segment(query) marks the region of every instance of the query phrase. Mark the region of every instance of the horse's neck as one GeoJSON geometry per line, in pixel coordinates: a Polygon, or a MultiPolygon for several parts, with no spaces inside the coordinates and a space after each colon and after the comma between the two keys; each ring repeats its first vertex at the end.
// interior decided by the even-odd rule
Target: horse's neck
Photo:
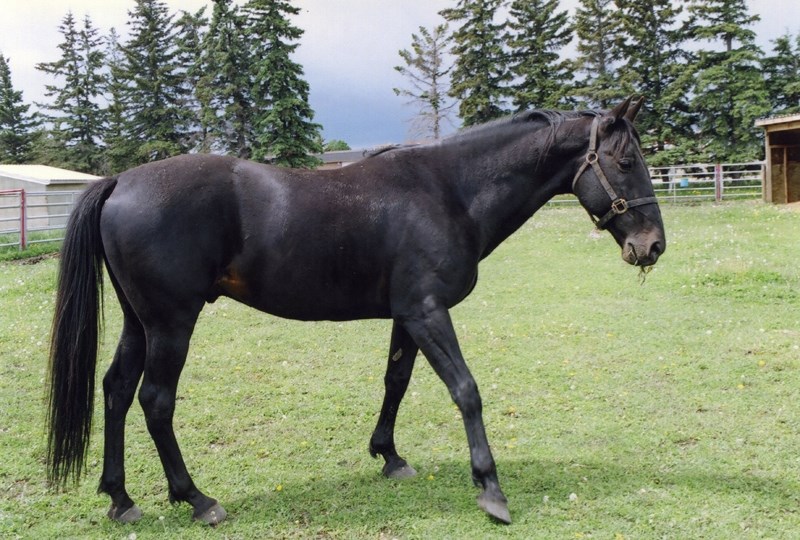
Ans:
{"type": "Polygon", "coordinates": [[[571,172],[563,164],[556,161],[565,159],[553,153],[559,142],[557,137],[548,155],[543,155],[547,133],[543,132],[531,133],[515,140],[511,138],[490,150],[486,149],[491,145],[475,145],[459,153],[454,181],[458,186],[458,190],[465,208],[475,226],[483,258],[528,220],[533,214],[555,195],[569,191],[569,180],[571,172]]]}

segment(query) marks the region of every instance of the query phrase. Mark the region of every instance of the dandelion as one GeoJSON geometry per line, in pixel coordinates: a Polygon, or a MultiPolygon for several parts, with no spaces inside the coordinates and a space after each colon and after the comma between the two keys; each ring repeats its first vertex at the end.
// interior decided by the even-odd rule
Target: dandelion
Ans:
{"type": "Polygon", "coordinates": [[[765,367],[766,363],[766,361],[764,360],[759,360],[758,365],[760,367],[765,367]]]}
{"type": "Polygon", "coordinates": [[[432,474],[429,474],[427,478],[428,481],[433,481],[435,478],[436,477],[432,474]]]}
{"type": "Polygon", "coordinates": [[[570,502],[575,502],[579,499],[578,498],[577,494],[573,492],[569,494],[569,498],[568,496],[570,502]]]}
{"type": "Polygon", "coordinates": [[[278,484],[275,489],[276,492],[281,492],[283,490],[283,486],[280,484],[278,484]]]}
{"type": "Polygon", "coordinates": [[[737,389],[742,390],[746,387],[745,386],[743,383],[739,383],[737,386],[737,389]]]}

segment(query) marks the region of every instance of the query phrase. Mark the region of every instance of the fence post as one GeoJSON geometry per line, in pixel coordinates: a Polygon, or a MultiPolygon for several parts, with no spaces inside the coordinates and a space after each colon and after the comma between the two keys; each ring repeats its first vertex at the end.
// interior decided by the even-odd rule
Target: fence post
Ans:
{"type": "Polygon", "coordinates": [[[716,203],[722,201],[723,192],[723,188],[722,163],[716,163],[714,167],[715,198],[716,203]]]}
{"type": "Polygon", "coordinates": [[[27,204],[26,199],[26,194],[23,188],[20,192],[20,251],[27,249],[27,237],[26,230],[27,226],[26,211],[27,204]]]}

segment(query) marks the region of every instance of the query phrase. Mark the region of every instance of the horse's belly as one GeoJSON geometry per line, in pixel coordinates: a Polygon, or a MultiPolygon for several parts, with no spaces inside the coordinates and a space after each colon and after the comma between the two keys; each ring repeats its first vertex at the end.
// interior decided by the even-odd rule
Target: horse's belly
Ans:
{"type": "Polygon", "coordinates": [[[321,276],[300,269],[282,276],[275,275],[261,279],[246,278],[236,272],[229,271],[216,283],[220,293],[261,311],[288,319],[303,320],[334,320],[338,321],[377,318],[390,318],[391,314],[386,283],[382,283],[381,277],[371,279],[355,276],[350,279],[346,279],[328,274],[321,276]]]}

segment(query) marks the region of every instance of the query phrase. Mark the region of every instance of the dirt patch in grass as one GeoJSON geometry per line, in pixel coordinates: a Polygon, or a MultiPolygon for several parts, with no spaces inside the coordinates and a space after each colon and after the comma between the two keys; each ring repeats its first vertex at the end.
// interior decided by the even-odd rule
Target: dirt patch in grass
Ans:
{"type": "Polygon", "coordinates": [[[21,265],[34,265],[46,260],[57,258],[59,258],[60,254],[59,252],[55,252],[51,253],[48,253],[37,255],[30,257],[16,260],[8,261],[12,264],[21,265]]]}

